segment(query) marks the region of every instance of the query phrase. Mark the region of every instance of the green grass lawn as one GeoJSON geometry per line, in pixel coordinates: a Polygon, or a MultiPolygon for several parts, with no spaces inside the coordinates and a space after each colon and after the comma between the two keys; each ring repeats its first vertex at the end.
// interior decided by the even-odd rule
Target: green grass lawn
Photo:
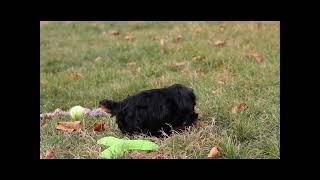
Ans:
{"type": "MultiPolygon", "coordinates": [[[[120,100],[130,94],[143,90],[168,86],[177,82],[193,88],[197,98],[197,104],[196,109],[199,114],[200,121],[197,125],[182,133],[175,133],[171,136],[166,138],[147,137],[140,135],[134,138],[150,140],[160,145],[159,150],[152,152],[130,151],[121,158],[206,158],[212,147],[219,147],[221,152],[220,159],[278,159],[280,146],[280,22],[119,22],[40,22],[40,29],[40,97],[40,113],[54,111],[57,107],[66,111],[73,106],[78,105],[91,108],[96,107],[99,101],[106,98],[120,100]],[[80,73],[81,77],[75,78],[70,75],[75,72],[80,73]],[[224,41],[221,46],[214,44],[219,40],[224,41]],[[247,108],[235,110],[245,103],[247,108]],[[119,35],[113,35],[111,31],[118,31],[119,35]]],[[[56,130],[57,121],[71,121],[65,117],[60,117],[49,120],[41,120],[40,124],[45,126],[40,128],[40,150],[43,155],[49,149],[53,150],[56,158],[70,159],[99,158],[99,153],[105,149],[96,143],[98,139],[106,136],[125,137],[118,129],[114,117],[84,118],[84,127],[80,132],[66,133],[56,130]],[[97,121],[105,121],[105,131],[93,133],[92,126],[97,121]]]]}

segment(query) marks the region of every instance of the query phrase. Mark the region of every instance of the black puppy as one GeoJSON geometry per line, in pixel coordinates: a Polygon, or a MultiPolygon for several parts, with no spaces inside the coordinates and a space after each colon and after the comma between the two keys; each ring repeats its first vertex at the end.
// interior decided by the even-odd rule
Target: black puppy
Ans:
{"type": "Polygon", "coordinates": [[[179,84],[175,84],[165,88],[148,90],[129,96],[125,99],[119,102],[112,101],[107,99],[100,101],[100,107],[105,109],[112,116],[116,116],[116,121],[120,130],[124,133],[131,135],[135,133],[141,133],[157,136],[162,135],[161,130],[167,134],[171,134],[172,129],[177,130],[190,126],[197,120],[198,116],[194,109],[197,101],[192,89],[179,84]]]}

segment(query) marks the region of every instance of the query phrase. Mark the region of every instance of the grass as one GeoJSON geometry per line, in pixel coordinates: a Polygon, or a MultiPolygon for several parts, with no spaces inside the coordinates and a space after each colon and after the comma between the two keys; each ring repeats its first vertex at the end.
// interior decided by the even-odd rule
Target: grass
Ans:
{"type": "MultiPolygon", "coordinates": [[[[97,106],[98,101],[105,98],[119,100],[132,93],[147,89],[168,86],[174,83],[181,83],[193,88],[197,97],[197,110],[199,114],[199,124],[182,133],[174,133],[171,137],[163,138],[145,137],[141,135],[134,136],[136,138],[152,140],[160,145],[159,151],[151,152],[132,151],[121,157],[126,159],[139,158],[174,158],[178,159],[193,158],[206,158],[213,145],[219,147],[221,151],[220,159],[278,159],[280,146],[280,22],[118,22],[40,22],[40,76],[40,112],[50,112],[57,108],[68,110],[71,106],[79,105],[92,108],[97,106]],[[241,103],[245,103],[249,108],[233,114],[232,109],[241,103]],[[224,40],[226,44],[221,47],[216,46],[208,41],[224,40]],[[247,56],[253,53],[260,53],[263,58],[261,62],[253,56],[247,56]],[[83,77],[75,79],[69,75],[73,72],[79,72],[83,77]],[[120,31],[118,36],[111,35],[112,30],[120,31]],[[192,56],[203,56],[198,61],[192,56]],[[181,35],[182,39],[176,40],[181,35]]],[[[85,158],[98,159],[103,148],[96,144],[97,139],[108,136],[124,137],[118,129],[114,118],[107,117],[99,118],[88,118],[84,119],[85,127],[81,132],[65,133],[55,130],[57,122],[70,120],[65,117],[61,117],[50,120],[43,120],[40,124],[48,124],[40,129],[40,149],[43,154],[49,149],[53,149],[56,158],[69,159],[81,159],[85,158]],[[102,132],[93,132],[90,127],[97,121],[106,121],[106,130],[102,132]]]]}

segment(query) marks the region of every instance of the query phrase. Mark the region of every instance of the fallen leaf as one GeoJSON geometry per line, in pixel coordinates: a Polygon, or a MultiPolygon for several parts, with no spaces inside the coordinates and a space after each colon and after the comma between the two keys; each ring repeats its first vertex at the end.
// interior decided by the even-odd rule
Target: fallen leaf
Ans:
{"type": "Polygon", "coordinates": [[[225,28],[225,26],[219,26],[219,30],[220,32],[224,32],[225,28]]]}
{"type": "Polygon", "coordinates": [[[217,95],[217,91],[213,90],[212,93],[215,97],[217,95]]]}
{"type": "Polygon", "coordinates": [[[248,55],[250,56],[249,57],[254,59],[257,63],[261,63],[263,61],[263,57],[261,53],[252,53],[248,55]]]}
{"type": "Polygon", "coordinates": [[[70,76],[75,79],[78,79],[83,77],[82,74],[81,74],[78,72],[71,72],[70,76]]]}
{"type": "Polygon", "coordinates": [[[218,96],[222,93],[221,92],[218,88],[218,90],[212,90],[212,95],[217,96],[218,96]]]}
{"type": "Polygon", "coordinates": [[[140,73],[141,72],[141,68],[139,67],[138,67],[135,72],[140,73]]]}
{"type": "Polygon", "coordinates": [[[216,158],[220,156],[220,151],[217,147],[213,147],[210,151],[208,155],[208,158],[212,159],[216,158]]]}
{"type": "Polygon", "coordinates": [[[197,55],[193,55],[192,58],[192,60],[197,61],[199,61],[205,59],[205,56],[197,55]]]}
{"type": "Polygon", "coordinates": [[[100,132],[105,130],[104,125],[104,123],[102,122],[95,122],[95,124],[93,126],[94,131],[96,131],[100,132]]]}
{"type": "Polygon", "coordinates": [[[193,73],[193,71],[188,68],[184,68],[183,70],[182,68],[182,72],[188,75],[192,75],[193,73]]]}
{"type": "Polygon", "coordinates": [[[119,31],[113,30],[112,32],[111,30],[111,34],[114,36],[118,36],[120,34],[119,31]]]}
{"type": "Polygon", "coordinates": [[[237,113],[237,106],[233,107],[231,111],[233,114],[237,113]]]}
{"type": "Polygon", "coordinates": [[[161,49],[160,49],[162,54],[163,52],[164,54],[168,52],[168,48],[167,48],[165,40],[161,38],[160,41],[161,49]]]}
{"type": "Polygon", "coordinates": [[[226,84],[226,82],[222,80],[218,80],[220,81],[217,81],[217,83],[222,85],[226,84]]]}
{"type": "Polygon", "coordinates": [[[238,105],[238,110],[241,111],[242,111],[248,108],[247,104],[245,103],[240,103],[239,107],[238,105]]]}
{"type": "Polygon", "coordinates": [[[165,47],[161,47],[161,53],[165,54],[168,53],[168,49],[165,47]]]}
{"type": "Polygon", "coordinates": [[[179,34],[176,39],[177,44],[179,42],[181,42],[182,38],[181,34],[180,36],[179,34]]]}
{"type": "Polygon", "coordinates": [[[71,132],[75,131],[75,129],[69,128],[59,124],[56,126],[57,131],[58,130],[59,130],[70,133],[71,132]]]}
{"type": "Polygon", "coordinates": [[[68,128],[71,128],[77,130],[81,128],[81,121],[73,121],[71,122],[58,122],[58,124],[62,125],[68,128]]]}
{"type": "Polygon", "coordinates": [[[80,130],[81,128],[81,121],[75,121],[71,122],[58,122],[58,125],[56,127],[57,130],[61,130],[67,132],[72,132],[76,130],[80,130]]]}
{"type": "Polygon", "coordinates": [[[45,160],[46,159],[54,159],[55,157],[54,153],[52,149],[48,149],[46,152],[45,160]]]}
{"type": "Polygon", "coordinates": [[[159,40],[159,38],[157,37],[152,37],[151,40],[154,41],[159,40]]]}
{"type": "Polygon", "coordinates": [[[45,124],[43,124],[42,123],[41,128],[46,128],[47,126],[46,122],[45,124]]]}
{"type": "Polygon", "coordinates": [[[103,59],[101,58],[103,57],[99,56],[94,60],[97,61],[101,61],[103,59]]]}
{"type": "Polygon", "coordinates": [[[136,62],[128,62],[127,65],[130,66],[135,66],[136,64],[136,62]]]}
{"type": "Polygon", "coordinates": [[[177,62],[179,63],[175,63],[176,68],[177,67],[180,67],[186,65],[187,62],[177,62]]]}
{"type": "Polygon", "coordinates": [[[160,39],[160,45],[163,46],[165,45],[165,40],[164,39],[160,39]]]}
{"type": "Polygon", "coordinates": [[[202,32],[202,28],[200,27],[199,27],[195,29],[195,32],[198,33],[202,32]]]}
{"type": "Polygon", "coordinates": [[[214,45],[221,47],[225,45],[226,43],[226,41],[222,40],[218,40],[214,42],[214,45]]]}
{"type": "Polygon", "coordinates": [[[102,34],[102,36],[107,36],[107,32],[103,31],[102,34]]]}
{"type": "Polygon", "coordinates": [[[200,75],[201,76],[206,74],[207,72],[205,70],[201,69],[197,69],[196,71],[195,69],[195,74],[198,75],[200,75]]]}
{"type": "Polygon", "coordinates": [[[130,40],[134,40],[134,37],[131,35],[126,35],[124,38],[125,40],[130,41],[130,40]]]}
{"type": "Polygon", "coordinates": [[[231,111],[233,113],[238,113],[242,111],[243,111],[248,108],[248,107],[246,103],[241,103],[238,105],[233,107],[231,111]]]}

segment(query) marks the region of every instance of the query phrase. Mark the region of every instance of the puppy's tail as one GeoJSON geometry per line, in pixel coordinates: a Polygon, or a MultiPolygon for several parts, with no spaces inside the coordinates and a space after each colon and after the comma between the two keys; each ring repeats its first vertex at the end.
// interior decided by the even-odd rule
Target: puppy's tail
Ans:
{"type": "Polygon", "coordinates": [[[100,107],[106,110],[106,112],[111,114],[111,116],[113,116],[117,115],[117,114],[119,111],[120,107],[120,103],[118,102],[106,99],[99,102],[99,107],[100,107]]]}

